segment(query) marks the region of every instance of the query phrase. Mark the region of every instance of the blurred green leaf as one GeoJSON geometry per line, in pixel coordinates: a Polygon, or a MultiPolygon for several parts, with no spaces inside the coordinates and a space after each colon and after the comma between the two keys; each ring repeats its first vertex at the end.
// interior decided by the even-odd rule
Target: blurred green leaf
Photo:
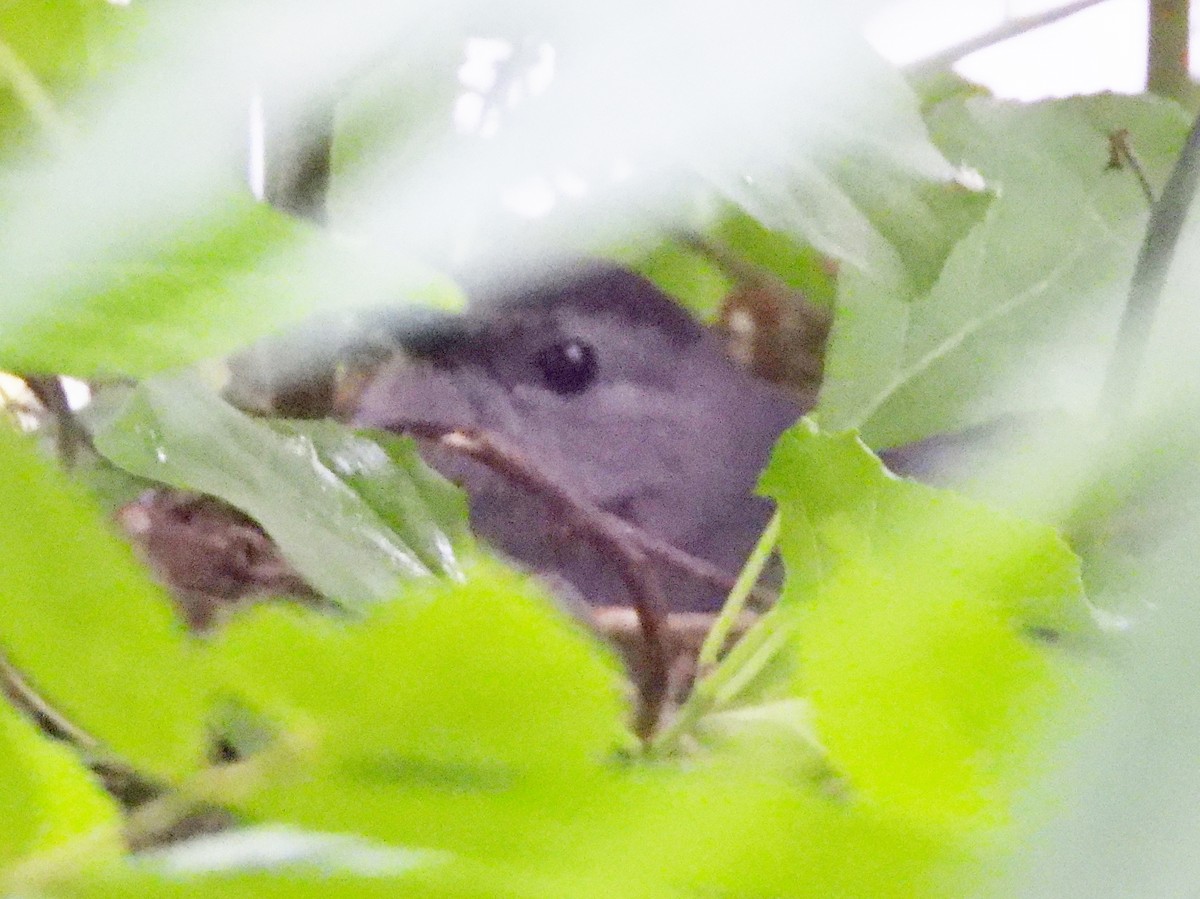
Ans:
{"type": "Polygon", "coordinates": [[[176,776],[199,766],[206,743],[205,726],[208,687],[193,655],[193,648],[167,597],[148,578],[129,550],[101,521],[98,512],[85,496],[39,459],[30,445],[7,427],[0,430],[0,529],[5,535],[4,564],[0,571],[0,639],[10,660],[56,708],[112,750],[148,772],[176,776]]]}
{"type": "Polygon", "coordinates": [[[462,501],[443,481],[420,471],[414,449],[394,443],[388,449],[333,425],[292,424],[275,428],[235,410],[190,374],[151,379],[138,387],[118,414],[95,432],[95,445],[109,460],[142,477],[219,497],[258,520],[302,576],[330,598],[350,603],[368,603],[392,596],[402,579],[437,573],[458,575],[454,540],[463,540],[462,501]],[[369,492],[381,509],[377,510],[359,490],[369,492]],[[402,515],[404,523],[399,533],[391,527],[402,515]]]}
{"type": "Polygon", "coordinates": [[[974,827],[1002,824],[1050,746],[1048,724],[1079,696],[1071,687],[1078,661],[1044,643],[1047,634],[1059,642],[1096,635],[1083,595],[1077,558],[1051,529],[1022,521],[961,497],[891,476],[853,434],[822,435],[804,421],[783,436],[763,480],[763,489],[778,501],[784,518],[780,547],[789,573],[779,614],[796,622],[797,690],[811,701],[817,738],[828,750],[830,762],[866,800],[967,839],[974,827]]]}
{"type": "Polygon", "coordinates": [[[6,151],[28,143],[36,135],[48,136],[52,144],[70,141],[70,117],[66,110],[72,105],[71,92],[81,86],[111,56],[113,40],[138,17],[133,13],[101,0],[63,0],[51,4],[34,0],[10,0],[0,5],[0,144],[6,151]]]}
{"type": "Polygon", "coordinates": [[[360,207],[368,197],[358,197],[352,188],[355,178],[382,164],[395,178],[402,178],[406,167],[418,163],[423,155],[454,136],[453,105],[462,88],[454,74],[463,59],[462,36],[452,28],[450,34],[439,34],[429,28],[419,46],[409,48],[409,53],[391,53],[354,79],[339,100],[331,159],[330,207],[336,221],[362,213],[360,207]]]}
{"type": "MultiPolygon", "coordinates": [[[[828,258],[785,233],[770,230],[732,204],[725,203],[694,228],[698,237],[715,241],[716,245],[748,266],[779,279],[781,283],[802,292],[809,301],[823,307],[832,306],[836,288],[834,266],[828,258]]],[[[708,321],[716,320],[727,296],[738,283],[738,276],[704,253],[669,234],[640,234],[617,245],[604,247],[600,252],[643,274],[701,318],[708,321]]]]}
{"type": "Polygon", "coordinates": [[[228,687],[265,711],[285,710],[290,721],[298,714],[319,732],[322,751],[358,760],[358,776],[403,782],[409,773],[417,784],[442,768],[446,777],[460,769],[467,781],[504,782],[545,765],[573,768],[611,750],[616,745],[623,708],[615,663],[586,632],[542,596],[532,580],[481,558],[470,567],[465,584],[430,578],[408,582],[400,595],[405,600],[372,608],[364,621],[345,622],[299,608],[262,607],[236,619],[209,647],[213,660],[226,668],[228,687]]]}
{"type": "Polygon", "coordinates": [[[617,666],[592,638],[539,595],[530,579],[507,571],[495,563],[478,560],[463,585],[430,579],[408,582],[399,601],[372,609],[365,621],[348,623],[290,608],[260,608],[238,618],[211,647],[213,665],[223,672],[230,693],[291,729],[303,744],[312,746],[308,773],[289,764],[272,773],[275,779],[249,801],[248,808],[266,816],[314,827],[348,830],[373,837],[453,850],[482,837],[511,843],[521,831],[504,834],[515,813],[527,813],[530,797],[551,796],[622,744],[624,706],[617,666]]]}
{"type": "Polygon", "coordinates": [[[661,235],[645,235],[616,247],[605,247],[604,254],[642,274],[702,319],[712,321],[717,318],[723,301],[735,281],[716,264],[677,241],[661,235]]]}
{"type": "Polygon", "coordinates": [[[112,869],[76,882],[56,885],[55,896],[83,899],[139,899],[148,895],[165,899],[208,899],[213,896],[232,899],[389,899],[398,895],[410,899],[516,899],[530,897],[530,893],[504,889],[495,877],[481,877],[477,869],[418,870],[408,875],[371,874],[348,871],[327,862],[320,866],[300,863],[293,866],[278,864],[268,871],[251,861],[231,870],[207,873],[162,871],[144,862],[112,869]]]}
{"type": "Polygon", "coordinates": [[[35,311],[22,311],[0,337],[0,360],[10,370],[63,372],[80,376],[123,374],[140,376],[230,352],[285,325],[294,324],[318,312],[345,314],[356,306],[377,304],[382,297],[449,307],[461,304],[456,287],[448,280],[412,261],[388,259],[363,247],[339,241],[246,196],[232,194],[213,207],[208,218],[197,219],[141,256],[113,260],[99,269],[64,272],[58,295],[42,297],[35,311]]]}
{"type": "Polygon", "coordinates": [[[830,124],[821,140],[783,160],[711,179],[714,187],[764,228],[796,239],[843,266],[851,267],[884,285],[899,299],[924,290],[935,280],[948,253],[986,209],[990,197],[959,185],[957,171],[931,142],[918,112],[917,99],[896,72],[871,57],[868,50],[846,46],[846,53],[857,54],[858,75],[871,84],[870,99],[830,124]],[[888,136],[886,144],[878,136],[885,130],[888,136]]]}
{"type": "Polygon", "coordinates": [[[1186,133],[1187,119],[1176,105],[1151,98],[1103,96],[1024,105],[981,99],[947,101],[933,110],[931,130],[948,155],[978,169],[998,193],[984,220],[954,248],[929,292],[914,298],[896,293],[892,282],[844,269],[838,312],[817,418],[828,428],[858,427],[872,447],[891,446],[980,423],[1006,412],[1051,406],[1085,406],[1093,402],[1144,228],[1148,204],[1131,172],[1109,170],[1109,134],[1127,128],[1151,182],[1160,184],[1186,133]]]}
{"type": "Polygon", "coordinates": [[[102,790],[92,774],[69,747],[44,735],[6,704],[0,703],[0,870],[23,859],[69,845],[73,841],[80,841],[81,852],[71,860],[79,864],[92,864],[117,857],[122,848],[119,830],[120,815],[116,802],[102,790]]]}
{"type": "Polygon", "coordinates": [[[211,897],[349,897],[464,897],[517,896],[503,887],[499,877],[477,865],[464,864],[445,853],[389,845],[344,834],[302,830],[294,827],[263,825],[198,836],[141,854],[134,859],[85,872],[85,876],[57,879],[53,895],[77,897],[211,897]]]}
{"type": "Polygon", "coordinates": [[[740,254],[747,262],[759,266],[773,274],[789,287],[803,292],[809,301],[823,307],[832,307],[836,291],[836,277],[835,264],[830,259],[809,246],[784,233],[767,229],[761,223],[739,211],[729,209],[716,224],[714,235],[732,250],[740,254]]]}
{"type": "Polygon", "coordinates": [[[848,810],[818,793],[786,744],[743,745],[740,753],[679,764],[619,762],[624,708],[613,663],[580,628],[537,596],[530,580],[484,562],[470,570],[465,586],[430,580],[410,583],[405,601],[377,607],[362,621],[346,624],[299,609],[260,607],[235,620],[212,644],[213,667],[224,674],[229,691],[278,722],[282,745],[298,748],[275,759],[268,748],[261,781],[237,806],[244,815],[452,853],[456,862],[478,866],[475,882],[493,884],[497,895],[560,896],[680,896],[714,890],[751,895],[808,896],[828,887],[832,895],[917,896],[943,878],[963,875],[961,850],[869,809],[848,810]]]}

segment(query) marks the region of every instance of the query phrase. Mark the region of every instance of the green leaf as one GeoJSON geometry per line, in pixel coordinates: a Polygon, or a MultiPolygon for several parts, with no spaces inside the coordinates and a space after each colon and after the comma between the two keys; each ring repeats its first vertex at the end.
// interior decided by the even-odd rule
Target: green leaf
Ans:
{"type": "Polygon", "coordinates": [[[265,528],[300,574],[330,598],[351,603],[366,603],[391,597],[402,579],[438,573],[458,575],[453,543],[463,538],[461,498],[431,474],[412,474],[420,469],[411,444],[404,451],[395,442],[389,449],[332,425],[287,425],[278,430],[231,407],[189,374],[149,380],[138,387],[118,414],[95,433],[96,447],[110,460],[135,474],[177,487],[215,495],[249,514],[265,528]],[[378,512],[359,490],[368,492],[384,513],[378,512]],[[404,522],[399,532],[392,528],[402,516],[404,522]],[[458,522],[450,533],[445,529],[449,522],[458,522]],[[381,498],[386,491],[394,491],[385,503],[381,498]]]}
{"type": "Polygon", "coordinates": [[[392,776],[402,782],[408,765],[420,782],[422,764],[470,773],[475,765],[485,781],[545,765],[576,766],[615,745],[623,709],[613,660],[575,623],[544,599],[531,579],[481,558],[472,564],[465,584],[429,578],[406,583],[398,602],[373,607],[365,620],[348,622],[300,608],[262,607],[238,618],[215,639],[209,650],[215,664],[226,666],[228,689],[264,709],[299,713],[318,730],[324,750],[366,760],[377,755],[378,771],[362,770],[363,776],[392,776]]]}
{"type": "Polygon", "coordinates": [[[431,572],[461,578],[463,572],[456,553],[471,548],[473,541],[468,525],[468,508],[465,494],[423,462],[412,439],[383,431],[356,432],[334,422],[281,421],[271,424],[275,431],[310,442],[322,462],[353,490],[416,555],[431,572]]]}
{"type": "MultiPolygon", "coordinates": [[[[861,47],[847,43],[844,53],[853,57],[862,83],[871,83],[871,102],[863,99],[831,120],[821,139],[770,165],[753,166],[713,178],[714,187],[767,230],[783,233],[886,286],[899,298],[926,289],[936,277],[947,254],[987,207],[989,196],[963,187],[953,166],[931,142],[919,115],[916,97],[900,77],[861,47]]],[[[822,110],[815,110],[816,121],[822,121],[822,110]]]]}
{"type": "Polygon", "coordinates": [[[64,0],[51,4],[30,0],[9,0],[0,6],[0,145],[10,148],[25,142],[36,133],[48,136],[52,142],[62,145],[70,140],[70,94],[94,74],[111,51],[110,46],[122,27],[128,28],[136,18],[136,14],[100,0],[64,0]]]}
{"type": "Polygon", "coordinates": [[[375,607],[362,622],[340,622],[300,609],[261,606],[236,619],[211,645],[211,659],[230,693],[275,722],[280,742],[248,762],[259,773],[234,802],[243,815],[454,854],[449,867],[417,877],[417,883],[488,883],[496,895],[605,897],[683,895],[712,890],[754,895],[807,896],[827,887],[833,895],[920,896],[947,877],[964,876],[969,858],[954,844],[932,839],[922,829],[867,808],[847,810],[808,781],[806,759],[794,757],[791,744],[742,744],[738,753],[679,764],[619,761],[624,709],[613,663],[581,629],[534,594],[530,580],[481,561],[462,586],[427,579],[409,584],[404,601],[375,607]],[[464,863],[474,879],[462,881],[464,863]],[[752,841],[729,838],[753,832],[752,841]]]}
{"type": "Polygon", "coordinates": [[[1094,624],[1083,598],[1077,558],[1051,529],[1013,518],[952,494],[891,476],[853,434],[824,435],[804,421],[783,436],[763,480],[763,489],[777,500],[784,518],[780,546],[788,571],[780,613],[796,621],[797,689],[811,701],[817,740],[828,749],[830,763],[865,800],[931,827],[949,827],[966,838],[975,827],[1001,825],[1050,744],[1048,726],[1073,697],[1073,660],[1047,647],[1046,634],[1060,640],[1094,635],[1094,624]]]}
{"type": "Polygon", "coordinates": [[[169,600],[149,579],[128,548],[101,522],[98,512],[85,496],[39,459],[31,446],[7,427],[0,430],[0,529],[5,535],[4,565],[0,569],[0,640],[11,662],[63,713],[113,751],[151,773],[174,776],[194,769],[203,758],[208,690],[189,640],[169,600]]]}
{"type": "MultiPolygon", "coordinates": [[[[744,263],[778,279],[784,284],[803,293],[808,300],[822,307],[832,306],[836,287],[828,258],[784,233],[769,230],[753,218],[727,202],[709,220],[695,226],[696,232],[713,240],[744,263]]],[[[643,274],[701,318],[710,321],[716,319],[726,297],[737,283],[736,274],[727,270],[704,254],[670,234],[648,232],[638,234],[615,246],[604,246],[599,252],[643,274]]]]}
{"type": "Polygon", "coordinates": [[[312,746],[309,774],[288,763],[273,773],[277,779],[248,804],[262,814],[320,828],[345,829],[380,838],[455,849],[451,834],[493,833],[534,795],[586,771],[622,742],[624,707],[616,664],[589,635],[541,597],[530,579],[482,559],[473,563],[463,584],[431,579],[408,582],[396,602],[373,607],[365,620],[347,623],[294,608],[258,608],[234,621],[211,646],[212,662],[223,673],[230,694],[281,723],[301,744],[312,746]],[[488,818],[480,819],[480,808],[493,808],[488,818]]]}
{"type": "Polygon", "coordinates": [[[790,755],[773,746],[681,766],[616,762],[622,708],[611,663],[571,624],[529,595],[525,580],[489,566],[474,571],[466,587],[420,581],[410,601],[378,607],[365,621],[346,625],[299,610],[262,607],[235,621],[214,647],[214,663],[227,672],[229,689],[274,718],[300,749],[271,764],[251,795],[237,804],[244,815],[444,851],[478,868],[474,881],[532,896],[661,896],[715,889],[761,895],[806,896],[829,884],[836,895],[914,896],[965,861],[959,850],[865,808],[850,814],[812,788],[790,755]],[[754,840],[729,839],[740,833],[756,833],[754,840]]]}
{"type": "Polygon", "coordinates": [[[836,286],[830,259],[809,246],[798,241],[784,233],[769,230],[750,217],[737,211],[729,210],[722,215],[715,228],[714,236],[749,262],[763,268],[776,276],[789,287],[802,291],[810,302],[822,307],[832,307],[836,286]]]}
{"type": "Polygon", "coordinates": [[[121,851],[120,814],[116,802],[102,790],[92,774],[69,747],[44,735],[6,704],[0,704],[0,870],[21,860],[79,842],[80,851],[70,857],[73,864],[90,864],[117,857],[121,851]]]}
{"type": "Polygon", "coordinates": [[[388,845],[343,834],[306,831],[296,828],[265,825],[199,836],[142,854],[132,861],[86,872],[86,876],[56,881],[54,895],[78,897],[203,897],[286,897],[290,899],[337,897],[454,897],[485,899],[492,896],[516,896],[480,866],[455,862],[448,854],[388,845]]]}
{"type": "Polygon", "coordinates": [[[356,179],[380,167],[395,180],[407,176],[406,168],[418,162],[422,156],[465,138],[455,133],[453,113],[455,101],[462,89],[454,73],[462,60],[462,36],[453,28],[444,33],[425,28],[419,45],[407,47],[408,53],[395,52],[376,62],[350,82],[339,99],[331,158],[331,183],[329,205],[338,223],[369,213],[371,197],[354,189],[356,179]]]}
{"type": "Polygon", "coordinates": [[[450,281],[410,260],[387,258],[362,246],[343,243],[246,196],[233,192],[190,217],[176,232],[138,242],[111,255],[103,264],[64,272],[49,294],[23,298],[26,308],[10,303],[0,311],[10,319],[0,338],[0,360],[9,370],[62,372],[85,377],[118,373],[142,376],[226,353],[317,313],[338,313],[379,303],[383,297],[456,308],[462,301],[450,281]]]}
{"type": "Polygon", "coordinates": [[[732,279],[713,262],[702,257],[689,247],[662,235],[644,234],[614,247],[605,247],[602,252],[616,261],[633,269],[649,279],[699,317],[709,321],[716,319],[723,301],[733,284],[732,279]]]}
{"type": "Polygon", "coordinates": [[[1160,184],[1185,135],[1188,121],[1176,105],[1150,98],[1108,96],[1019,105],[980,99],[944,102],[934,112],[931,130],[948,155],[978,169],[998,193],[984,220],[954,248],[929,292],[914,298],[896,292],[891,282],[850,270],[843,273],[839,306],[817,418],[829,429],[860,428],[870,446],[891,446],[980,423],[1003,413],[1052,406],[1089,406],[1094,400],[1149,209],[1133,175],[1108,169],[1109,133],[1126,128],[1152,183],[1160,184]]]}

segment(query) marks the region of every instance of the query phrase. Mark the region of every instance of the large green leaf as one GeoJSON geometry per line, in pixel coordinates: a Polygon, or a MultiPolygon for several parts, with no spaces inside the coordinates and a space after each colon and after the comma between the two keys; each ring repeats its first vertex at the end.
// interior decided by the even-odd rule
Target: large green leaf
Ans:
{"type": "Polygon", "coordinates": [[[845,269],[818,417],[829,428],[859,427],[871,446],[890,446],[982,422],[1001,413],[1051,406],[1085,406],[1094,400],[1145,223],[1148,204],[1132,174],[1109,169],[1109,134],[1126,128],[1152,183],[1160,184],[1186,133],[1187,121],[1176,105],[1148,98],[1102,96],[1024,106],[981,99],[947,101],[932,116],[931,130],[948,155],[978,169],[998,193],[984,220],[954,248],[932,289],[914,299],[896,292],[892,283],[845,269]]]}
{"type": "MultiPolygon", "coordinates": [[[[121,250],[101,264],[65,271],[51,293],[25,298],[26,309],[11,303],[0,310],[10,318],[0,338],[0,363],[11,370],[64,372],[85,377],[100,374],[144,375],[226,353],[316,313],[348,314],[352,309],[389,300],[458,306],[458,292],[451,282],[414,262],[390,259],[335,239],[236,192],[178,230],[121,250]]],[[[289,360],[292,367],[302,371],[304,360],[289,360]]]]}
{"type": "Polygon", "coordinates": [[[321,461],[362,499],[433,573],[461,577],[461,567],[457,555],[472,546],[466,495],[426,464],[418,454],[411,438],[384,431],[356,431],[329,421],[275,421],[271,427],[281,434],[311,443],[321,461]]]}
{"type": "Polygon", "coordinates": [[[120,411],[95,433],[96,447],[111,461],[140,476],[222,498],[257,520],[279,545],[282,552],[317,589],[339,602],[364,603],[391,597],[403,578],[439,573],[458,575],[455,543],[465,541],[463,500],[455,490],[420,467],[413,446],[391,442],[388,448],[330,424],[288,424],[275,428],[235,410],[190,374],[149,380],[137,388],[120,411]]]}
{"type": "Polygon", "coordinates": [[[0,641],[10,659],[55,706],[110,749],[152,773],[175,775],[194,769],[203,760],[208,689],[189,640],[166,595],[151,583],[129,549],[103,524],[95,507],[37,456],[32,446],[6,427],[0,430],[0,529],[5,535],[4,564],[0,568],[0,641]]]}
{"type": "MultiPolygon", "coordinates": [[[[984,191],[961,184],[958,172],[931,142],[919,114],[917,99],[896,73],[872,57],[867,49],[847,42],[843,52],[852,60],[862,84],[870,83],[870,100],[862,99],[834,118],[820,138],[784,158],[713,178],[713,185],[761,225],[810,245],[826,256],[886,287],[897,300],[926,290],[936,278],[948,253],[987,208],[990,197],[984,191]]],[[[816,121],[824,121],[821,109],[816,109],[816,121]]]]}
{"type": "Polygon", "coordinates": [[[399,601],[372,609],[365,621],[348,624],[297,609],[263,608],[236,620],[212,646],[213,663],[223,668],[230,693],[294,729],[316,748],[311,762],[322,775],[298,778],[287,768],[274,773],[278,782],[251,800],[251,806],[271,815],[292,817],[309,826],[352,830],[389,839],[410,835],[415,845],[454,846],[445,842],[454,831],[493,833],[503,826],[503,802],[491,820],[478,814],[500,795],[538,793],[546,779],[559,783],[581,773],[620,744],[623,704],[615,665],[583,631],[539,596],[529,580],[485,561],[476,562],[465,585],[431,579],[408,582],[399,601]]]}
{"type": "MultiPolygon", "coordinates": [[[[406,586],[406,601],[376,607],[364,620],[346,624],[299,609],[261,607],[236,620],[212,645],[212,662],[232,694],[276,724],[279,742],[248,762],[257,774],[234,802],[243,815],[451,853],[450,877],[462,861],[474,866],[476,882],[491,884],[497,895],[562,896],[681,896],[710,891],[803,897],[827,888],[835,895],[925,895],[933,884],[964,873],[965,857],[954,844],[931,839],[921,828],[866,808],[846,810],[808,781],[787,745],[768,743],[736,754],[675,764],[621,760],[623,706],[613,664],[585,633],[537,596],[529,580],[482,562],[462,586],[428,579],[406,586]]],[[[438,882],[436,868],[424,880],[438,882]]]]}
{"type": "Polygon", "coordinates": [[[795,649],[799,663],[795,688],[811,702],[814,730],[832,765],[865,800],[966,839],[975,827],[1001,825],[1052,743],[1046,725],[1066,708],[1076,667],[1066,647],[1078,651],[1096,631],[1083,599],[1078,560],[1050,528],[1016,519],[950,493],[892,477],[853,434],[828,436],[804,422],[784,435],[763,480],[763,488],[778,501],[784,518],[780,546],[788,571],[780,617],[796,628],[795,649]],[[1047,640],[1066,644],[1057,650],[1047,640]]]}
{"type": "Polygon", "coordinates": [[[616,746],[623,706],[613,661],[580,627],[540,595],[532,579],[481,559],[471,566],[466,583],[427,579],[409,582],[401,595],[407,600],[373,607],[365,621],[349,623],[300,608],[264,607],[234,621],[209,648],[214,660],[227,668],[227,688],[265,709],[299,713],[319,730],[323,750],[380,764],[374,774],[363,767],[361,775],[403,778],[408,769],[417,781],[443,765],[445,775],[460,767],[468,782],[473,768],[485,782],[519,777],[524,769],[548,765],[577,766],[616,746]]]}
{"type": "Polygon", "coordinates": [[[10,0],[0,5],[0,145],[7,151],[38,135],[49,138],[48,144],[70,141],[71,117],[66,110],[72,105],[70,93],[96,72],[111,50],[111,43],[122,27],[130,28],[137,15],[101,0],[65,0],[51,4],[30,0],[10,0]]]}
{"type": "Polygon", "coordinates": [[[0,704],[0,870],[25,858],[48,852],[77,840],[83,848],[73,859],[75,864],[93,863],[115,857],[120,851],[119,814],[116,802],[102,790],[96,780],[70,748],[45,736],[6,704],[0,704]]]}

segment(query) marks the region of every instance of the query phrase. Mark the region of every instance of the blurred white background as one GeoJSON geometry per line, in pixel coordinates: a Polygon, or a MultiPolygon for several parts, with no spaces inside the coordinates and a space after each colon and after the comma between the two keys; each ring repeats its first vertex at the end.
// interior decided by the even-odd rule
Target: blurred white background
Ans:
{"type": "MultiPolygon", "coordinates": [[[[866,34],[878,51],[896,64],[909,65],[998,28],[1011,21],[1044,17],[1053,10],[1086,6],[1082,11],[966,56],[954,68],[960,74],[987,87],[1000,97],[1027,101],[1110,90],[1125,93],[1139,93],[1145,86],[1147,13],[1146,0],[1109,0],[1088,4],[1019,0],[963,3],[958,0],[898,0],[885,6],[870,22],[866,34]]],[[[1197,41],[1192,34],[1192,74],[1196,75],[1197,41]]]]}

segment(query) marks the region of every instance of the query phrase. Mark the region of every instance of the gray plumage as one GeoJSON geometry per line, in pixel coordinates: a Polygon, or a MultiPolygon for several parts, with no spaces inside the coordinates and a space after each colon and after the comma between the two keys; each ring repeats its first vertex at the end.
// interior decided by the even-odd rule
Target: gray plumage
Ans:
{"type": "MultiPolygon", "coordinates": [[[[452,427],[476,427],[499,433],[548,474],[653,535],[735,574],[770,515],[770,504],[752,491],[777,436],[805,411],[786,394],[742,371],[726,357],[718,340],[646,279],[612,266],[594,265],[558,282],[509,297],[494,298],[451,326],[409,340],[418,361],[400,360],[384,365],[364,392],[355,422],[387,429],[414,418],[452,427]]],[[[473,528],[485,539],[527,567],[570,585],[589,603],[622,604],[629,602],[615,566],[576,535],[563,531],[554,510],[481,465],[431,450],[429,462],[465,487],[470,496],[473,528]]],[[[662,569],[669,607],[675,610],[712,610],[724,599],[719,590],[662,569]]]]}

